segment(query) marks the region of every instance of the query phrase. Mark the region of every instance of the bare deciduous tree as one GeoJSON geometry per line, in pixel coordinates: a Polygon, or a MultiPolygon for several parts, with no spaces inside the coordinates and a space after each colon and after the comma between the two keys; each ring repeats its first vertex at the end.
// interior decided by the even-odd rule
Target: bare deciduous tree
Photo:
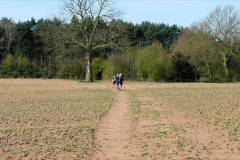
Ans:
{"type": "Polygon", "coordinates": [[[17,24],[16,24],[11,20],[13,19],[3,18],[2,19],[0,22],[1,26],[4,30],[4,38],[3,38],[6,42],[6,48],[8,54],[10,51],[11,43],[15,40],[17,33],[17,24]]]}
{"type": "Polygon", "coordinates": [[[240,15],[239,10],[236,10],[233,6],[229,5],[228,5],[223,8],[219,7],[218,7],[214,10],[200,23],[199,27],[205,32],[210,34],[215,38],[215,42],[214,43],[216,47],[217,51],[216,52],[219,56],[220,57],[219,61],[220,61],[223,67],[224,71],[226,77],[228,77],[229,73],[227,64],[230,56],[233,54],[233,49],[235,44],[237,44],[240,40],[240,15]]]}
{"type": "Polygon", "coordinates": [[[101,48],[107,47],[110,45],[105,41],[100,42],[102,43],[95,43],[95,39],[99,36],[97,33],[99,26],[100,22],[102,21],[107,22],[111,20],[120,16],[121,12],[117,9],[116,9],[114,5],[116,3],[112,0],[63,0],[64,2],[63,8],[71,17],[75,17],[75,20],[79,21],[76,23],[77,27],[76,29],[82,34],[84,40],[82,41],[74,41],[74,43],[81,47],[86,53],[86,82],[91,82],[93,81],[92,72],[92,55],[94,51],[101,48]]]}
{"type": "Polygon", "coordinates": [[[196,67],[201,76],[207,78],[207,79],[218,78],[222,79],[226,81],[229,77],[229,61],[239,53],[238,49],[240,40],[240,14],[238,10],[234,9],[234,6],[228,5],[223,8],[217,7],[211,12],[209,14],[206,18],[201,21],[197,23],[192,24],[192,26],[181,34],[173,48],[173,52],[180,52],[187,57],[190,64],[196,67]]]}
{"type": "Polygon", "coordinates": [[[214,56],[213,51],[212,37],[210,35],[198,30],[196,32],[194,28],[193,26],[193,28],[184,30],[178,38],[178,39],[172,48],[172,54],[178,53],[179,52],[186,57],[191,65],[196,69],[195,72],[195,79],[197,80],[197,72],[203,77],[209,79],[213,78],[212,77],[213,67],[211,67],[215,65],[214,59],[215,60],[214,56]]]}

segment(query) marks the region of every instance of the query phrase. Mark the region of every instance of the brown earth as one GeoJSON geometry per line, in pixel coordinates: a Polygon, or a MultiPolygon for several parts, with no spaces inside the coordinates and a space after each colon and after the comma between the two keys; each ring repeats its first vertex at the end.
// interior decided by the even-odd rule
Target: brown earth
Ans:
{"type": "MultiPolygon", "coordinates": [[[[136,117],[134,121],[134,115],[130,112],[131,108],[129,91],[134,92],[139,92],[143,89],[154,89],[159,88],[165,89],[204,88],[219,87],[224,89],[226,87],[233,87],[237,84],[196,84],[158,83],[134,83],[130,82],[124,84],[123,92],[117,92],[113,105],[106,116],[102,120],[95,134],[95,142],[98,146],[98,150],[90,156],[90,159],[95,160],[125,160],[140,159],[142,160],[149,159],[153,160],[158,159],[218,159],[235,160],[240,159],[240,153],[239,148],[240,144],[237,138],[236,143],[229,139],[229,128],[220,130],[213,124],[205,121],[199,116],[195,114],[190,115],[179,109],[175,108],[174,104],[170,106],[167,101],[160,97],[156,99],[148,96],[141,92],[142,97],[136,97],[144,103],[141,103],[141,109],[151,110],[155,108],[154,105],[144,105],[147,101],[154,101],[154,103],[157,107],[154,109],[161,113],[165,113],[160,118],[154,119],[136,117]],[[157,125],[163,133],[158,140],[152,134],[156,129],[157,125]]],[[[196,103],[193,98],[189,103],[196,103]]],[[[238,83],[236,87],[240,87],[238,83]]],[[[179,94],[180,97],[184,95],[179,94]]],[[[240,113],[238,109],[238,114],[240,113]]]]}
{"type": "MultiPolygon", "coordinates": [[[[143,83],[125,82],[123,88],[123,92],[118,92],[112,88],[111,82],[104,82],[88,84],[70,81],[54,80],[0,80],[0,97],[1,101],[0,108],[4,101],[5,106],[9,106],[17,103],[24,108],[25,103],[29,103],[32,108],[37,110],[37,103],[29,100],[40,98],[38,102],[42,102],[46,106],[45,110],[41,113],[44,117],[37,118],[30,125],[28,121],[36,118],[34,117],[25,117],[24,113],[13,113],[27,120],[23,122],[9,118],[7,122],[0,122],[0,152],[0,156],[7,158],[28,159],[31,155],[23,152],[22,155],[13,156],[20,150],[29,144],[38,144],[32,140],[38,140],[41,148],[34,147],[39,150],[48,146],[45,142],[50,143],[46,138],[51,137],[51,142],[55,148],[49,148],[50,151],[40,152],[36,155],[41,158],[41,154],[49,154],[42,159],[75,159],[106,160],[143,160],[147,159],[151,160],[166,159],[213,159],[236,160],[240,159],[240,133],[239,129],[240,125],[240,83],[224,84],[179,83],[143,83]],[[76,158],[76,153],[79,148],[65,148],[71,150],[63,152],[61,148],[65,142],[77,143],[82,137],[76,137],[76,142],[70,138],[65,136],[66,139],[62,140],[63,136],[59,134],[64,131],[75,132],[79,130],[78,125],[83,121],[72,121],[69,117],[73,116],[75,110],[67,112],[59,112],[60,102],[57,101],[56,108],[53,115],[47,113],[52,111],[47,106],[55,105],[45,100],[50,100],[55,98],[58,100],[69,96],[69,102],[61,102],[63,108],[73,109],[79,107],[79,103],[83,103],[79,99],[84,91],[94,89],[108,89],[115,95],[109,108],[107,114],[98,116],[94,119],[101,119],[94,131],[93,135],[95,148],[90,151],[90,155],[80,158],[76,158]],[[28,134],[39,134],[39,138],[30,140],[26,139],[32,137],[21,137],[25,132],[28,134]],[[6,151],[16,145],[16,151],[10,154],[6,151]],[[59,118],[59,125],[57,119],[57,125],[50,120],[55,117],[59,118]],[[26,141],[22,144],[18,144],[19,138],[26,141]],[[39,86],[45,89],[39,94],[39,86]],[[19,93],[17,89],[18,87],[25,91],[19,93]],[[70,90],[72,95],[67,95],[69,92],[70,90]],[[21,98],[25,98],[22,104],[21,98]],[[36,126],[39,122],[41,126],[36,126]],[[15,129],[11,132],[11,128],[15,129]],[[70,158],[65,157],[69,155],[70,158]],[[58,137],[55,136],[59,133],[58,137]]],[[[0,117],[3,121],[7,116],[12,117],[11,109],[9,112],[3,105],[4,113],[0,113],[0,117]]],[[[82,116],[88,114],[86,109],[82,116]]],[[[93,143],[82,140],[86,143],[93,143]]],[[[107,109],[109,104],[105,104],[107,109]]],[[[31,160],[35,155],[32,155],[31,160]]]]}
{"type": "Polygon", "coordinates": [[[116,96],[116,98],[111,109],[108,113],[106,117],[104,117],[95,134],[96,139],[95,141],[98,146],[96,147],[98,148],[97,152],[93,155],[92,155],[91,159],[131,159],[130,155],[131,151],[128,147],[131,142],[130,139],[130,133],[132,132],[129,109],[129,101],[127,96],[125,92],[118,92],[116,96]]]}

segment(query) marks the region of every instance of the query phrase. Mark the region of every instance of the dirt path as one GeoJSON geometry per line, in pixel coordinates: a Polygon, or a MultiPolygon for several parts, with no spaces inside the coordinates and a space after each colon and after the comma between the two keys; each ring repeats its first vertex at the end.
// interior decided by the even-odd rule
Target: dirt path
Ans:
{"type": "Polygon", "coordinates": [[[110,109],[108,114],[102,119],[102,123],[96,131],[95,138],[96,136],[96,144],[100,146],[98,146],[98,151],[93,155],[91,157],[92,160],[98,159],[100,160],[111,159],[124,160],[128,159],[132,159],[129,154],[130,151],[128,147],[130,139],[131,128],[129,108],[129,101],[126,93],[123,91],[124,92],[119,92],[116,94],[116,98],[111,109],[110,109]]]}

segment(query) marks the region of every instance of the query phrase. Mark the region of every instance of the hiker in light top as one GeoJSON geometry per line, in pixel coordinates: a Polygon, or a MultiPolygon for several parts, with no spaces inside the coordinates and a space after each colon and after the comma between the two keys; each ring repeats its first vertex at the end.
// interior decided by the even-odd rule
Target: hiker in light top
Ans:
{"type": "Polygon", "coordinates": [[[112,79],[113,87],[115,90],[116,86],[116,82],[117,84],[116,80],[116,76],[114,75],[112,79]]]}

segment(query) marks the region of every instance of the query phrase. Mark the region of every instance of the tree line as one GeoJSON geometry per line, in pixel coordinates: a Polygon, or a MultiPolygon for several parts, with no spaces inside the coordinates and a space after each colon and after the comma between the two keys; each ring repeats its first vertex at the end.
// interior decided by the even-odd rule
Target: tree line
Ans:
{"type": "MultiPolygon", "coordinates": [[[[1,23],[1,58],[1,71],[0,76],[5,78],[9,77],[44,78],[56,78],[85,79],[85,51],[78,46],[77,42],[80,42],[83,38],[82,33],[77,33],[75,17],[72,18],[71,22],[67,23],[56,17],[52,19],[41,19],[37,21],[33,18],[30,21],[14,23],[11,19],[2,18],[1,23]]],[[[110,22],[101,22],[101,27],[99,32],[99,36],[93,43],[101,43],[101,41],[108,41],[109,46],[94,51],[93,62],[93,74],[94,80],[106,79],[113,76],[113,74],[122,71],[125,75],[125,79],[140,80],[144,80],[151,79],[149,67],[154,68],[153,64],[148,57],[155,61],[154,56],[165,59],[167,58],[170,47],[177,38],[180,32],[181,28],[175,25],[171,26],[164,24],[156,24],[148,22],[143,22],[140,24],[135,24],[114,19],[110,22]],[[146,63],[145,67],[141,66],[142,63],[146,63]],[[147,52],[151,50],[151,54],[147,52]]],[[[155,62],[157,67],[163,64],[155,62]]],[[[155,70],[159,72],[157,68],[155,70]]]]}
{"type": "MultiPolygon", "coordinates": [[[[85,80],[88,81],[109,79],[116,73],[123,73],[126,80],[147,81],[190,82],[219,82],[240,81],[240,19],[239,12],[232,6],[218,7],[209,14],[205,19],[186,28],[180,26],[161,23],[153,23],[146,21],[139,24],[135,24],[108,16],[109,20],[99,15],[91,17],[92,13],[86,14],[86,8],[81,8],[84,13],[74,13],[70,1],[66,1],[65,6],[72,15],[70,20],[54,17],[50,19],[41,19],[37,20],[33,18],[31,20],[16,23],[10,18],[3,17],[0,21],[0,78],[56,78],[85,80]]],[[[111,10],[115,13],[110,15],[116,15],[116,10],[111,10]]],[[[86,4],[77,6],[86,6],[86,4]]]]}

